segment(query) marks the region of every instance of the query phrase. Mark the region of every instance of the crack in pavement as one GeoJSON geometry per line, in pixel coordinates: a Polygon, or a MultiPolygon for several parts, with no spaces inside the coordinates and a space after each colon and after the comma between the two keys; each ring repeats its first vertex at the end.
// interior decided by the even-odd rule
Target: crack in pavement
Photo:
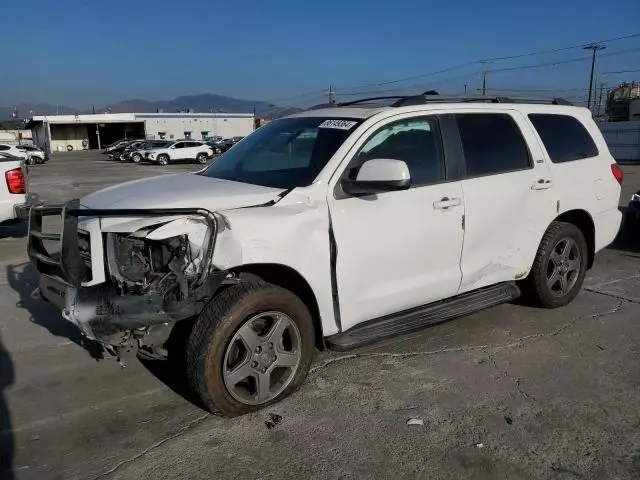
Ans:
{"type": "Polygon", "coordinates": [[[327,359],[318,365],[310,369],[309,375],[326,368],[334,363],[361,358],[374,358],[378,357],[395,358],[407,358],[419,356],[427,356],[436,355],[444,353],[456,353],[472,351],[483,351],[487,350],[494,351],[505,349],[509,349],[521,346],[526,341],[541,338],[547,338],[556,336],[574,325],[583,318],[598,318],[619,312],[622,308],[624,302],[629,300],[625,298],[618,298],[619,302],[609,311],[591,314],[587,316],[579,316],[555,330],[551,332],[544,332],[523,336],[510,343],[493,345],[487,344],[456,347],[449,347],[428,351],[406,352],[400,353],[384,352],[355,353],[327,359]]]}
{"type": "Polygon", "coordinates": [[[141,451],[141,452],[130,458],[120,462],[108,470],[96,476],[93,480],[104,478],[110,475],[125,465],[136,461],[144,456],[151,451],[157,448],[168,441],[180,436],[201,423],[201,422],[212,415],[206,414],[196,418],[181,428],[174,434],[164,438],[141,451]]]}
{"type": "MultiPolygon", "coordinates": [[[[350,354],[328,359],[310,370],[309,375],[321,370],[334,363],[352,359],[381,357],[394,358],[405,358],[435,355],[443,353],[452,353],[483,350],[495,351],[503,349],[508,349],[521,346],[523,342],[539,338],[547,338],[556,336],[574,325],[583,318],[598,318],[619,312],[627,299],[620,298],[618,303],[609,311],[591,314],[587,316],[579,316],[553,331],[527,335],[519,338],[513,342],[495,345],[481,345],[446,348],[428,351],[398,353],[386,352],[375,352],[350,354]]],[[[205,414],[193,420],[173,434],[149,446],[131,458],[121,461],[108,470],[96,476],[93,480],[102,479],[112,474],[125,465],[135,462],[153,450],[167,442],[182,435],[198,425],[211,415],[205,414]]],[[[525,399],[536,400],[521,388],[521,378],[514,379],[517,390],[525,399]]],[[[510,378],[514,378],[505,370],[504,375],[510,378]]],[[[490,355],[494,366],[498,368],[492,355],[490,355]]]]}
{"type": "Polygon", "coordinates": [[[622,295],[619,295],[599,290],[595,288],[591,287],[584,287],[584,290],[590,292],[617,299],[636,304],[640,304],[640,300],[622,295]]]}

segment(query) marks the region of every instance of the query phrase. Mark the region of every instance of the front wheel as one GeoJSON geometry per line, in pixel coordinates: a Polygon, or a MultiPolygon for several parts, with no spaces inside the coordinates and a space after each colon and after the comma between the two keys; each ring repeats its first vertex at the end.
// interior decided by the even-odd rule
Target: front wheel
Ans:
{"type": "Polygon", "coordinates": [[[206,153],[199,153],[196,157],[196,161],[200,164],[206,164],[208,160],[208,157],[206,153]]]}
{"type": "Polygon", "coordinates": [[[236,416],[257,410],[282,399],[297,390],[306,377],[312,360],[315,346],[313,321],[304,303],[293,293],[280,287],[259,281],[235,284],[221,292],[204,310],[197,319],[188,342],[186,352],[187,374],[191,388],[198,393],[206,407],[215,414],[228,417],[236,416]]]}
{"type": "Polygon", "coordinates": [[[542,239],[530,274],[525,283],[525,290],[536,304],[546,308],[554,308],[566,305],[572,301],[579,292],[582,286],[586,272],[588,259],[588,247],[584,236],[581,230],[573,224],[555,221],[551,224],[542,239]]]}
{"type": "Polygon", "coordinates": [[[164,154],[160,154],[157,159],[157,163],[162,166],[164,166],[168,165],[169,161],[169,159],[168,155],[164,154]]]}
{"type": "Polygon", "coordinates": [[[138,153],[134,153],[131,157],[132,162],[135,163],[140,163],[142,159],[141,155],[138,153]]]}

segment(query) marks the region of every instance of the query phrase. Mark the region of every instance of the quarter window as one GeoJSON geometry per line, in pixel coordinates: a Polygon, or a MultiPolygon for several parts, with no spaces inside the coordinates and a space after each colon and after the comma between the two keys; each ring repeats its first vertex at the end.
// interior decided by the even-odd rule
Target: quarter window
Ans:
{"type": "Polygon", "coordinates": [[[398,121],[384,127],[373,135],[364,145],[358,154],[356,166],[349,171],[349,178],[356,178],[359,167],[368,160],[381,158],[403,160],[407,165],[410,173],[412,187],[444,181],[446,177],[441,137],[436,118],[422,117],[398,121]]]}
{"type": "Polygon", "coordinates": [[[597,156],[599,152],[591,136],[582,123],[577,119],[571,116],[565,115],[541,114],[530,114],[529,118],[534,126],[540,137],[550,158],[553,163],[562,163],[597,156]]]}
{"type": "Polygon", "coordinates": [[[496,114],[473,113],[455,115],[463,146],[465,158],[467,176],[471,177],[527,169],[532,167],[528,148],[520,130],[513,118],[507,114],[496,114]]]}

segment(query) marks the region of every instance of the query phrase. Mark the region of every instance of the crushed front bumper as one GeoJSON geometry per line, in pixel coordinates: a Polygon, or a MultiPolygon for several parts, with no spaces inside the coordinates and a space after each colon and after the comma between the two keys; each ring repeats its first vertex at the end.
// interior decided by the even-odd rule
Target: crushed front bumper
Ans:
{"type": "MultiPolygon", "coordinates": [[[[28,254],[40,274],[39,292],[41,296],[61,310],[64,318],[77,326],[87,337],[107,345],[115,345],[121,332],[142,329],[163,323],[170,323],[197,315],[225,278],[227,272],[210,270],[217,229],[216,216],[210,210],[185,208],[163,209],[129,209],[95,210],[80,208],[79,200],[73,200],[62,205],[41,205],[30,208],[29,221],[28,254]],[[87,260],[87,252],[79,247],[78,218],[95,218],[114,217],[133,218],[150,216],[197,216],[205,219],[211,232],[206,245],[200,272],[193,285],[193,295],[180,301],[167,303],[165,297],[167,291],[162,283],[141,294],[123,293],[109,280],[96,284],[91,284],[93,259],[87,260]],[[42,229],[44,216],[61,216],[62,224],[61,233],[45,233],[42,229]],[[50,252],[45,246],[45,242],[58,244],[58,251],[50,252]]],[[[107,261],[102,257],[102,265],[107,261]]]]}

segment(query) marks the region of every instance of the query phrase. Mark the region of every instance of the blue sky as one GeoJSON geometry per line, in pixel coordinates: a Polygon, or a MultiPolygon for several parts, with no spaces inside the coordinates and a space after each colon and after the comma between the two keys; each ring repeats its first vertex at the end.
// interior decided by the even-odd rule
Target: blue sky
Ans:
{"type": "MultiPolygon", "coordinates": [[[[332,82],[340,94],[385,90],[390,94],[432,87],[442,91],[460,92],[466,82],[470,90],[480,87],[482,65],[478,64],[429,77],[377,87],[356,87],[418,75],[480,59],[540,51],[640,33],[640,0],[618,0],[611,7],[601,0],[540,0],[533,2],[499,0],[430,2],[422,0],[325,0],[315,3],[296,0],[238,1],[192,0],[181,2],[162,0],[112,0],[107,2],[82,0],[31,0],[27,2],[4,2],[2,9],[3,25],[0,34],[3,46],[0,74],[0,106],[27,101],[63,104],[80,108],[133,98],[156,100],[187,94],[212,93],[256,100],[285,99],[277,103],[302,104],[321,101],[322,91],[332,82]]],[[[578,60],[589,53],[579,49],[489,63],[488,84],[490,88],[564,89],[567,94],[584,95],[588,82],[589,62],[578,60]],[[578,58],[576,62],[545,67],[497,72],[493,70],[578,58]]],[[[640,69],[640,37],[608,43],[597,68],[599,72],[640,69]]],[[[601,75],[598,80],[609,84],[640,77],[640,71],[627,74],[601,75]]]]}

